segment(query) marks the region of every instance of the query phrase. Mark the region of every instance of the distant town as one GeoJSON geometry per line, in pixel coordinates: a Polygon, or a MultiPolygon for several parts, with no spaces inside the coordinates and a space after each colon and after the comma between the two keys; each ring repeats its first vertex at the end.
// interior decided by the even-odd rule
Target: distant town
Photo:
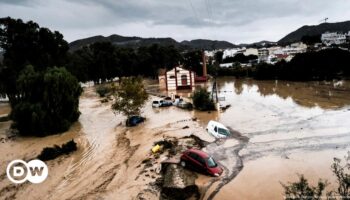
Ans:
{"type": "Polygon", "coordinates": [[[262,63],[275,64],[280,61],[284,60],[287,62],[291,61],[293,57],[297,54],[304,53],[308,51],[318,51],[332,48],[337,47],[343,50],[350,50],[348,47],[343,47],[341,46],[349,42],[350,42],[350,30],[348,33],[332,32],[326,32],[321,35],[320,42],[318,42],[308,45],[303,42],[299,42],[293,43],[289,45],[283,46],[279,45],[276,43],[262,43],[260,48],[258,47],[242,47],[226,49],[218,49],[210,51],[205,51],[205,55],[209,58],[213,58],[218,51],[223,51],[223,63],[220,64],[220,67],[225,68],[236,66],[238,65],[242,67],[250,67],[255,64],[262,63]],[[257,57],[252,57],[253,59],[246,63],[225,62],[226,58],[233,57],[239,54],[246,56],[252,55],[257,57]]]}

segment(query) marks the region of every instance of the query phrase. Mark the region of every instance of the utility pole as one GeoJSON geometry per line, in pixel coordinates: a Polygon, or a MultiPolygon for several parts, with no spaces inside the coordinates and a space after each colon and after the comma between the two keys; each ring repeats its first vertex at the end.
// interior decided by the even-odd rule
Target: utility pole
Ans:
{"type": "Polygon", "coordinates": [[[330,18],[327,17],[323,19],[319,22],[327,23],[327,20],[330,18]]]}
{"type": "Polygon", "coordinates": [[[213,102],[217,104],[219,102],[218,97],[217,82],[218,71],[220,63],[219,64],[218,58],[215,58],[214,68],[215,68],[213,85],[212,88],[212,100],[215,101],[213,102]]]}

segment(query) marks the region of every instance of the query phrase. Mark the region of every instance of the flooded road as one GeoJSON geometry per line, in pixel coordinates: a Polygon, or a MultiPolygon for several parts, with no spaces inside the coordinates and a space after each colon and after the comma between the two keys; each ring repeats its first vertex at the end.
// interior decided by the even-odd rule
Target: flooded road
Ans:
{"type": "Polygon", "coordinates": [[[349,83],[342,82],[326,83],[309,82],[307,83],[264,81],[232,81],[225,79],[219,80],[220,96],[225,96],[226,103],[230,103],[232,107],[220,115],[219,121],[240,132],[250,140],[247,144],[239,153],[243,160],[243,168],[236,178],[222,188],[214,199],[283,199],[283,190],[279,182],[285,183],[298,180],[297,174],[302,174],[314,183],[320,178],[329,180],[333,184],[335,179],[332,174],[330,168],[334,157],[343,158],[350,149],[350,88],[349,83]]]}
{"type": "MultiPolygon", "coordinates": [[[[43,138],[20,137],[6,138],[11,122],[0,122],[0,131],[2,139],[0,146],[1,150],[0,169],[5,169],[10,160],[19,159],[30,160],[39,154],[44,147],[63,144],[73,138],[78,144],[78,151],[66,156],[47,162],[50,170],[48,179],[43,184],[35,185],[27,183],[17,186],[10,183],[2,171],[0,175],[0,199],[152,199],[159,199],[159,194],[151,185],[159,175],[155,172],[160,160],[153,160],[151,169],[145,169],[142,161],[150,156],[150,150],[155,142],[167,137],[183,137],[193,134],[211,143],[203,149],[212,155],[225,169],[225,174],[217,179],[198,174],[197,182],[202,193],[202,199],[230,200],[235,199],[283,199],[283,192],[280,182],[296,181],[298,172],[313,182],[320,178],[334,181],[330,168],[334,157],[343,158],[350,149],[350,82],[309,82],[305,83],[274,81],[235,80],[231,78],[220,78],[219,83],[219,96],[225,99],[223,103],[232,105],[224,112],[211,112],[185,111],[175,107],[152,109],[150,103],[158,97],[151,97],[143,110],[143,114],[147,119],[145,123],[135,128],[126,128],[123,124],[125,117],[114,114],[110,108],[112,102],[102,103],[92,88],[86,88],[80,100],[81,115],[78,122],[73,125],[70,130],[64,133],[43,138]],[[217,120],[242,134],[218,143],[204,129],[209,120],[217,120]]],[[[9,105],[0,104],[0,116],[10,112],[9,105]]],[[[210,87],[210,83],[201,86],[210,87]]],[[[190,95],[185,92],[184,96],[190,95]]]]}

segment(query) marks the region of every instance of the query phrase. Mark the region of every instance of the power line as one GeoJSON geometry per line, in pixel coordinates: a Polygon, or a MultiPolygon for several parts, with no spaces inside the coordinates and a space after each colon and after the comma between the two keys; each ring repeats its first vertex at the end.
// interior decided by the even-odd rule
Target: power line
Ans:
{"type": "Polygon", "coordinates": [[[206,9],[208,14],[209,19],[213,20],[212,11],[211,10],[211,6],[209,0],[205,0],[206,9]]]}
{"type": "Polygon", "coordinates": [[[191,0],[188,0],[192,9],[193,12],[198,25],[199,25],[199,21],[200,23],[198,15],[193,5],[191,0]]]}

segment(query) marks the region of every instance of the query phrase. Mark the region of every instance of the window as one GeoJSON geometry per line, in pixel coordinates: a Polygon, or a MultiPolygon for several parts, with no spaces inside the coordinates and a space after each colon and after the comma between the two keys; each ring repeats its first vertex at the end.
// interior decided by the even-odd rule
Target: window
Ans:
{"type": "Polygon", "coordinates": [[[217,166],[217,165],[213,158],[211,157],[210,156],[207,160],[207,163],[208,167],[213,168],[217,166]]]}
{"type": "Polygon", "coordinates": [[[172,75],[168,78],[173,79],[175,79],[175,77],[176,76],[172,75]]]}
{"type": "Polygon", "coordinates": [[[219,134],[227,136],[231,135],[230,134],[230,132],[226,129],[220,128],[218,129],[219,133],[219,134]]]}
{"type": "Polygon", "coordinates": [[[194,153],[190,152],[189,154],[189,158],[190,157],[196,160],[198,156],[194,153]]]}
{"type": "Polygon", "coordinates": [[[198,156],[196,160],[202,165],[205,166],[205,162],[203,158],[199,156],[198,156]]]}
{"type": "Polygon", "coordinates": [[[217,131],[217,127],[215,125],[214,130],[216,133],[217,131]]]}

